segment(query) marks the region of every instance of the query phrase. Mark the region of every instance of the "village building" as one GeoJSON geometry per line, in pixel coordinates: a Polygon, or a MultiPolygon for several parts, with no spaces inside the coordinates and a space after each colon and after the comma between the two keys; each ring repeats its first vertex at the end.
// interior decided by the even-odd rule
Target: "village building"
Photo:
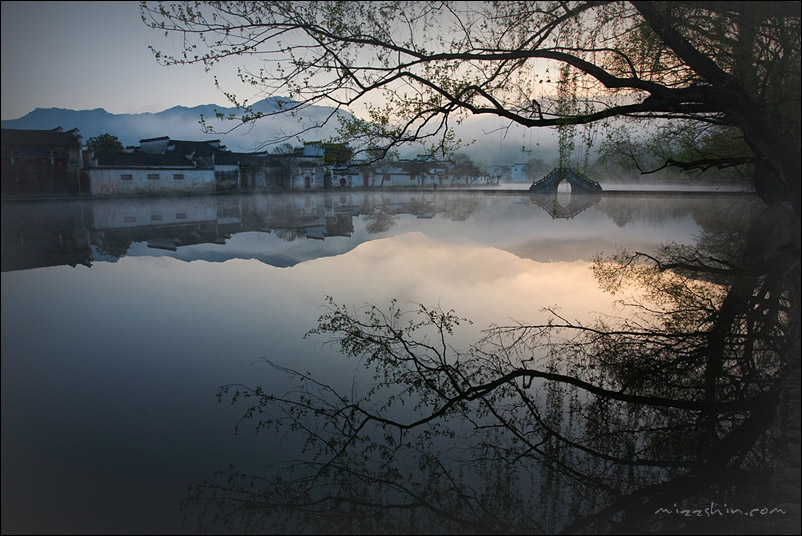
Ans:
{"type": "Polygon", "coordinates": [[[212,163],[215,173],[218,190],[230,190],[234,189],[242,191],[261,190],[280,190],[289,188],[291,170],[287,161],[262,153],[251,153],[219,152],[212,156],[212,163]]]}
{"type": "Polygon", "coordinates": [[[211,166],[198,167],[198,161],[181,154],[149,154],[143,152],[95,155],[88,151],[86,155],[86,165],[84,171],[88,177],[89,186],[92,196],[100,197],[109,196],[204,193],[215,192],[215,173],[211,166]]]}
{"type": "Polygon", "coordinates": [[[363,185],[367,187],[400,187],[443,186],[451,184],[455,178],[450,172],[448,163],[442,161],[418,159],[408,159],[395,161],[380,168],[370,168],[368,180],[363,185]]]}
{"type": "Polygon", "coordinates": [[[521,183],[532,182],[528,175],[527,170],[527,163],[516,163],[511,166],[510,171],[510,182],[517,183],[521,183]]]}
{"type": "Polygon", "coordinates": [[[129,148],[129,152],[143,152],[149,154],[192,154],[198,157],[208,157],[219,152],[226,151],[226,147],[222,145],[219,139],[202,141],[172,140],[167,136],[145,139],[140,140],[138,147],[133,147],[129,148]]]}
{"type": "Polygon", "coordinates": [[[354,159],[354,152],[347,143],[307,142],[302,146],[279,154],[231,152],[218,139],[197,141],[171,139],[167,136],[139,140],[139,145],[126,147],[122,154],[97,154],[81,149],[81,137],[77,130],[63,132],[59,129],[40,131],[3,129],[3,197],[42,195],[109,196],[151,195],[251,191],[296,191],[359,188],[412,188],[487,184],[511,181],[524,182],[524,165],[490,167],[484,172],[474,165],[459,164],[422,154],[415,158],[377,163],[354,159]]]}
{"type": "Polygon", "coordinates": [[[220,191],[242,191],[286,189],[290,180],[286,163],[265,153],[237,153],[228,151],[218,140],[196,141],[172,140],[167,136],[140,140],[139,146],[126,148],[125,154],[91,156],[87,158],[87,170],[92,186],[92,194],[97,196],[114,195],[205,193],[220,191]]]}
{"type": "Polygon", "coordinates": [[[348,188],[361,184],[362,172],[356,167],[352,166],[352,151],[347,143],[306,142],[303,147],[297,148],[293,153],[286,155],[281,155],[287,163],[292,178],[288,187],[293,190],[327,189],[338,188],[348,188]]]}
{"type": "Polygon", "coordinates": [[[77,128],[64,132],[61,127],[50,130],[34,130],[2,129],[1,142],[2,175],[2,196],[75,195],[86,195],[85,184],[81,181],[82,152],[82,137],[77,128]]]}

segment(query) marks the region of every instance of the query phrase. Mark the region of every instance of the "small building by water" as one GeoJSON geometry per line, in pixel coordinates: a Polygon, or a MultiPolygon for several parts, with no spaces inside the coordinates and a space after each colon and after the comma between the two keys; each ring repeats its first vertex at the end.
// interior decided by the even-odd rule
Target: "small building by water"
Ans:
{"type": "Polygon", "coordinates": [[[185,193],[212,193],[215,189],[215,173],[211,166],[198,165],[199,161],[180,154],[150,154],[142,152],[113,154],[87,155],[87,164],[84,171],[88,177],[91,194],[97,197],[107,196],[185,193]]]}

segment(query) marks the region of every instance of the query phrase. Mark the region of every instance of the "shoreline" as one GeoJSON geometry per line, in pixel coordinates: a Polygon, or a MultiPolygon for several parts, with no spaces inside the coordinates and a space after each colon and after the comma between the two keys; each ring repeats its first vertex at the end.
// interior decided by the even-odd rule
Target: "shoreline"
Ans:
{"type": "MultiPolygon", "coordinates": [[[[339,187],[328,189],[281,190],[264,190],[188,193],[147,195],[93,196],[54,195],[34,196],[16,196],[0,198],[0,202],[7,203],[45,201],[70,201],[120,199],[145,199],[194,197],[207,196],[261,195],[294,194],[299,195],[321,193],[340,194],[348,192],[357,193],[373,192],[378,193],[451,193],[493,195],[507,195],[553,197],[549,195],[531,193],[528,189],[469,187],[403,187],[375,188],[355,187],[343,188],[339,187]]],[[[755,191],[737,190],[634,190],[612,189],[591,193],[576,193],[570,194],[578,196],[645,197],[696,196],[730,196],[757,195],[755,191]]]]}

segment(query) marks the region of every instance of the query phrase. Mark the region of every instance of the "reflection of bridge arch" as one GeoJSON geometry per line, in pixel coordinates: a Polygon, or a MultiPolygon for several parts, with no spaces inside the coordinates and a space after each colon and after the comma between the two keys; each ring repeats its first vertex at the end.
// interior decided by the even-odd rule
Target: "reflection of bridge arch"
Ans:
{"type": "Polygon", "coordinates": [[[586,176],[578,171],[571,168],[556,168],[542,179],[532,184],[529,191],[535,193],[549,195],[556,195],[561,182],[565,181],[570,185],[572,194],[591,193],[600,192],[602,189],[599,183],[590,179],[586,176]]]}
{"type": "Polygon", "coordinates": [[[556,194],[545,194],[537,193],[529,197],[532,202],[545,210],[555,219],[560,218],[565,218],[570,219],[599,202],[601,198],[601,194],[597,192],[589,192],[581,194],[569,194],[566,196],[556,194]]]}

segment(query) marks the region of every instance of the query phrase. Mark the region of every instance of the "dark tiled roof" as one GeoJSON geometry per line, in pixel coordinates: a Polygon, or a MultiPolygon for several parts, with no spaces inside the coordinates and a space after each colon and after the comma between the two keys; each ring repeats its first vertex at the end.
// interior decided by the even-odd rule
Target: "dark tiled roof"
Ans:
{"type": "Polygon", "coordinates": [[[201,141],[171,140],[167,145],[172,149],[167,149],[176,153],[187,154],[194,153],[198,156],[208,156],[222,150],[214,146],[215,143],[219,143],[219,140],[201,141]]]}
{"type": "Polygon", "coordinates": [[[194,164],[181,154],[158,154],[136,153],[122,153],[118,154],[108,154],[96,155],[98,167],[123,168],[166,167],[172,167],[195,168],[194,164]]]}
{"type": "Polygon", "coordinates": [[[278,165],[276,159],[261,155],[250,153],[220,152],[214,155],[215,164],[222,165],[231,165],[260,166],[274,166],[278,165]]]}
{"type": "Polygon", "coordinates": [[[34,130],[2,129],[2,146],[9,146],[64,147],[76,146],[80,147],[81,144],[76,137],[80,135],[77,128],[67,132],[63,132],[56,130],[34,130]]]}

